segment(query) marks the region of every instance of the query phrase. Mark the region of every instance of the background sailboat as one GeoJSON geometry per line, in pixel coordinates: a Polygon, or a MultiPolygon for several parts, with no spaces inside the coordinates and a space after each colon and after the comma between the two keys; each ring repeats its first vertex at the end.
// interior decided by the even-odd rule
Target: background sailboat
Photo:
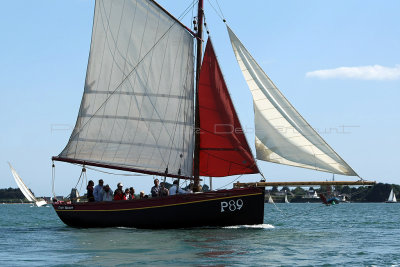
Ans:
{"type": "Polygon", "coordinates": [[[21,178],[15,170],[10,163],[8,163],[11,170],[13,176],[19,188],[28,201],[33,203],[35,206],[39,207],[43,206],[47,204],[45,200],[41,199],[38,200],[32,193],[29,189],[24,183],[21,178]]]}
{"type": "Polygon", "coordinates": [[[271,195],[269,195],[268,202],[268,204],[274,204],[274,202],[271,195]]]}
{"type": "Polygon", "coordinates": [[[287,194],[285,193],[284,203],[286,203],[286,204],[291,202],[288,201],[287,194]]]}
{"type": "Polygon", "coordinates": [[[392,188],[391,191],[389,195],[388,200],[387,199],[386,203],[397,203],[397,200],[393,190],[392,188]]]}

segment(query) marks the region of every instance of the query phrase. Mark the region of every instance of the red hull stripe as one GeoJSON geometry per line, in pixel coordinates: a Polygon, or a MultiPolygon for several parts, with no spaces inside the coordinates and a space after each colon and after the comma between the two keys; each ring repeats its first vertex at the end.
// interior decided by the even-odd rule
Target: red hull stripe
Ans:
{"type": "Polygon", "coordinates": [[[211,199],[207,199],[194,201],[179,203],[162,205],[145,207],[136,208],[122,209],[102,210],[76,210],[78,209],[70,210],[60,210],[56,209],[56,212],[75,212],[79,211],[92,212],[99,212],[99,211],[103,212],[107,211],[108,212],[120,211],[135,210],[149,209],[173,206],[183,205],[195,203],[205,202],[218,200],[232,198],[243,197],[257,195],[263,194],[261,192],[259,193],[248,194],[242,195],[234,195],[226,197],[223,197],[211,199]]]}

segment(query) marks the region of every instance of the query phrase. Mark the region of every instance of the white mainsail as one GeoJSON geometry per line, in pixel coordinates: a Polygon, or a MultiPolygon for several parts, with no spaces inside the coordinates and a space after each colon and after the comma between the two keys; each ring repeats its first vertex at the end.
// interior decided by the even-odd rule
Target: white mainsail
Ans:
{"type": "Polygon", "coordinates": [[[242,72],[253,96],[255,116],[255,121],[256,153],[257,159],[282,164],[328,172],[345,175],[358,176],[356,172],[344,161],[300,115],[279,90],[264,72],[229,27],[227,27],[233,49],[242,72]]]}
{"type": "Polygon", "coordinates": [[[60,158],[92,162],[159,173],[164,173],[167,167],[170,174],[182,176],[191,176],[193,163],[193,108],[194,98],[193,89],[194,75],[193,36],[180,24],[152,1],[146,0],[135,0],[117,1],[97,0],[96,2],[90,53],[83,96],[77,121],[68,143],[64,150],[59,154],[60,158]]]}
{"type": "Polygon", "coordinates": [[[29,202],[34,202],[35,205],[39,207],[48,204],[43,200],[39,200],[35,198],[35,197],[29,189],[24,183],[21,178],[15,170],[10,163],[8,163],[11,170],[13,176],[19,188],[23,194],[29,202]]]}
{"type": "Polygon", "coordinates": [[[274,202],[271,196],[272,195],[269,195],[268,202],[270,204],[274,204],[274,202]]]}

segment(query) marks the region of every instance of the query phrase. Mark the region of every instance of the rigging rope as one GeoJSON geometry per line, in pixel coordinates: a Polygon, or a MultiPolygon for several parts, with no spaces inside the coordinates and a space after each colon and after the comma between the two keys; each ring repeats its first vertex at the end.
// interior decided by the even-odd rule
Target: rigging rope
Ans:
{"type": "Polygon", "coordinates": [[[226,22],[225,17],[223,13],[219,4],[218,0],[216,0],[217,5],[222,16],[223,17],[223,21],[226,22]]]}
{"type": "Polygon", "coordinates": [[[221,10],[217,1],[217,4],[221,12],[221,15],[218,11],[213,5],[210,0],[208,0],[208,1],[210,5],[213,9],[219,18],[220,17],[224,22],[227,20],[225,20],[221,10]]]}

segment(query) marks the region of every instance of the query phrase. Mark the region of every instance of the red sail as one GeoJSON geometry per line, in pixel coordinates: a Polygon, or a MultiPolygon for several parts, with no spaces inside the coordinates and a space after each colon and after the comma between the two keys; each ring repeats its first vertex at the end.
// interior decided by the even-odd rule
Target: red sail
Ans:
{"type": "Polygon", "coordinates": [[[203,61],[200,73],[199,90],[200,128],[200,176],[219,177],[241,174],[260,173],[251,152],[235,110],[221,71],[210,39],[207,43],[203,61]]]}

